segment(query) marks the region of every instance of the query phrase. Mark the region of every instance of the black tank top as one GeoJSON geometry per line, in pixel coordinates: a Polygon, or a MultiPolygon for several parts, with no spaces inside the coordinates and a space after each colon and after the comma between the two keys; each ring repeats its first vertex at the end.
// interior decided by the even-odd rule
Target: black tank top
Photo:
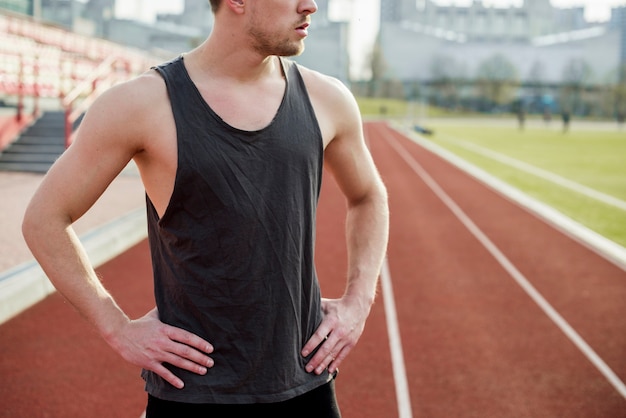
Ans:
{"type": "Polygon", "coordinates": [[[161,321],[197,334],[213,344],[215,365],[204,377],[166,365],[185,382],[185,389],[177,390],[151,371],[143,371],[147,391],[156,398],[189,403],[261,403],[282,401],[304,393],[329,381],[329,374],[317,376],[305,372],[306,359],[299,352],[322,320],[320,290],[314,267],[315,218],[322,177],[323,149],[321,134],[307,91],[296,64],[280,58],[286,86],[282,102],[272,122],[259,131],[244,131],[228,125],[209,107],[187,73],[182,56],[156,68],[166,82],[177,131],[178,159],[175,184],[168,207],[161,219],[147,197],[149,240],[153,262],[155,297],[161,321]]]}

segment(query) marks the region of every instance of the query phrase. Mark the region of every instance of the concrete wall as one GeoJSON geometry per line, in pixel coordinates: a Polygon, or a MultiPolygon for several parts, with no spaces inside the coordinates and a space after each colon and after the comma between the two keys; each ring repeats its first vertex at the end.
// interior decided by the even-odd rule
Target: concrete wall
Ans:
{"type": "Polygon", "coordinates": [[[347,23],[330,22],[322,27],[314,26],[309,33],[309,37],[305,41],[305,50],[302,55],[292,58],[302,65],[312,69],[337,78],[347,84],[348,78],[349,66],[347,42],[347,23]]]}
{"type": "Polygon", "coordinates": [[[434,76],[433,65],[437,62],[442,62],[442,56],[451,67],[446,70],[464,78],[474,78],[481,63],[495,54],[502,54],[513,64],[521,81],[532,81],[534,68],[541,67],[542,81],[550,83],[562,83],[564,70],[572,60],[584,60],[592,70],[592,83],[602,84],[618,68],[620,56],[620,30],[607,30],[602,34],[587,39],[573,40],[562,43],[539,45],[526,42],[454,42],[441,37],[416,32],[397,24],[385,23],[382,28],[382,44],[388,69],[387,73],[389,78],[403,81],[416,80],[422,82],[432,80],[434,76]]]}

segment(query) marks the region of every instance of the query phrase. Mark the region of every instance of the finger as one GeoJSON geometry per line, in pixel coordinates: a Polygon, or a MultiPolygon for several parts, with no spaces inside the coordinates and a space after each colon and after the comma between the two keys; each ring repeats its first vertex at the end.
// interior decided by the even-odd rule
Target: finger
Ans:
{"type": "Polygon", "coordinates": [[[301,354],[305,357],[309,356],[318,346],[327,340],[330,333],[332,329],[330,323],[327,323],[325,318],[320,325],[313,335],[312,335],[303,348],[301,354]]]}
{"type": "MultiPolygon", "coordinates": [[[[213,367],[214,363],[213,359],[206,354],[189,345],[172,340],[170,340],[168,345],[162,349],[166,352],[167,359],[160,359],[181,368],[185,369],[198,374],[206,374],[206,368],[213,367]],[[171,361],[170,355],[175,356],[175,362],[171,361]]],[[[213,350],[212,345],[210,349],[211,353],[213,350]]]]}
{"type": "Polygon", "coordinates": [[[318,331],[314,333],[304,346],[301,353],[303,357],[307,357],[328,338],[328,334],[318,329],[318,331]]]}
{"type": "Polygon", "coordinates": [[[336,357],[335,353],[334,352],[330,352],[315,368],[315,374],[320,375],[325,370],[335,361],[336,357]]]}
{"type": "Polygon", "coordinates": [[[348,356],[349,349],[344,348],[340,350],[338,354],[334,351],[330,351],[326,357],[322,361],[315,369],[315,373],[319,375],[325,370],[328,369],[329,373],[334,373],[338,368],[342,361],[348,356]]]}
{"type": "Polygon", "coordinates": [[[347,356],[350,350],[343,348],[345,349],[342,349],[338,356],[336,356],[333,360],[328,366],[328,372],[332,374],[338,371],[339,367],[342,362],[347,356]]]}
{"type": "Polygon", "coordinates": [[[186,358],[174,353],[164,353],[161,359],[161,362],[170,364],[180,369],[186,370],[193,373],[200,375],[205,375],[208,371],[209,366],[204,366],[196,362],[189,360],[186,358]]]}
{"type": "Polygon", "coordinates": [[[171,340],[176,341],[190,347],[192,347],[204,353],[209,354],[213,352],[214,348],[210,343],[197,335],[179,328],[168,326],[166,329],[166,333],[171,340]]]}
{"type": "Polygon", "coordinates": [[[306,367],[306,371],[310,373],[314,371],[318,374],[322,372],[335,357],[339,351],[337,346],[331,334],[319,348],[315,355],[311,358],[306,367]]]}
{"type": "Polygon", "coordinates": [[[170,370],[165,367],[160,363],[155,363],[155,365],[150,369],[173,386],[179,389],[184,389],[184,382],[179,378],[173,374],[170,370]]]}

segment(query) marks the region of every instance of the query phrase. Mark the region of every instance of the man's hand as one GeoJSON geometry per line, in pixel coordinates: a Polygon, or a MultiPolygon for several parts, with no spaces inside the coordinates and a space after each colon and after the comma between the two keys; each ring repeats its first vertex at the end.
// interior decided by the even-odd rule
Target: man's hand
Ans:
{"type": "Polygon", "coordinates": [[[306,372],[320,374],[328,368],[329,373],[335,373],[342,361],[346,358],[361,336],[370,309],[370,305],[365,306],[355,298],[351,299],[345,296],[341,299],[322,299],[322,310],[324,314],[324,319],[314,334],[305,345],[301,354],[306,357],[319,346],[318,350],[306,366],[306,372]]]}
{"type": "Polygon", "coordinates": [[[212,345],[198,336],[185,330],[162,323],[158,317],[158,312],[155,308],[143,317],[139,319],[130,321],[118,332],[108,340],[109,344],[127,361],[142,368],[153,371],[175,387],[180,389],[184,388],[184,382],[162,364],[167,363],[200,375],[206,374],[209,368],[213,367],[215,361],[207,355],[213,352],[212,345]]]}

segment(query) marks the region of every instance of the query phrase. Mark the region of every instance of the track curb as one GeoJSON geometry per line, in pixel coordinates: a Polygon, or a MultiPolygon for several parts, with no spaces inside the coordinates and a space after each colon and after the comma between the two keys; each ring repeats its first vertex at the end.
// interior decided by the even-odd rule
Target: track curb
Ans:
{"type": "Polygon", "coordinates": [[[443,158],[494,190],[552,225],[561,231],[622,269],[626,272],[626,248],[575,221],[553,208],[531,197],[520,190],[509,185],[474,165],[466,161],[449,151],[418,134],[403,124],[390,122],[390,127],[401,133],[414,142],[443,158]]]}
{"type": "MultiPolygon", "coordinates": [[[[95,267],[99,266],[125,251],[147,237],[146,217],[145,208],[140,208],[127,213],[109,222],[95,228],[80,236],[80,239],[86,250],[90,260],[95,267]]],[[[0,273],[0,325],[27,309],[55,291],[54,287],[36,261],[32,260],[21,264],[4,272],[0,273]]]]}

